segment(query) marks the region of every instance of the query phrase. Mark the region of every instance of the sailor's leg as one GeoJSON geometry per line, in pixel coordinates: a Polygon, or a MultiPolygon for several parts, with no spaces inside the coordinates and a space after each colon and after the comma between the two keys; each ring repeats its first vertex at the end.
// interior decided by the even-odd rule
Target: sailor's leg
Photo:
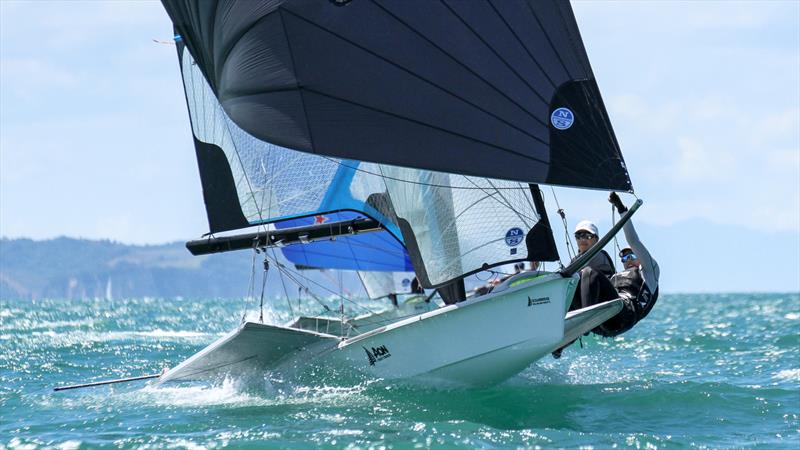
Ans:
{"type": "Polygon", "coordinates": [[[635,307],[632,301],[627,298],[622,298],[623,302],[623,308],[619,313],[591,331],[597,334],[607,337],[614,337],[630,330],[637,322],[637,316],[635,307]]]}
{"type": "Polygon", "coordinates": [[[586,267],[580,271],[580,285],[579,289],[580,293],[581,305],[583,308],[606,301],[612,300],[618,297],[618,293],[611,282],[606,276],[590,267],[586,267]]]}

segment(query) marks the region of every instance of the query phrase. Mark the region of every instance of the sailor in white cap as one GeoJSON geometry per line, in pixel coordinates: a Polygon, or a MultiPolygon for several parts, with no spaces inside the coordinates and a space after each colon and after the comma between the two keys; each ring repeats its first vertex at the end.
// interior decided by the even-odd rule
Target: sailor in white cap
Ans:
{"type": "MultiPolygon", "coordinates": [[[[574,234],[578,249],[578,254],[573,260],[581,255],[598,242],[598,228],[594,223],[588,220],[583,220],[577,224],[574,234]]],[[[610,278],[615,272],[612,259],[605,250],[601,250],[590,262],[587,266],[593,268],[610,278]]]]}
{"type": "MultiPolygon", "coordinates": [[[[570,309],[577,309],[589,306],[604,301],[616,298],[616,293],[609,279],[615,272],[612,259],[605,250],[600,250],[590,261],[584,269],[580,271],[581,282],[574,298],[570,309]]],[[[598,228],[594,223],[588,220],[583,220],[577,224],[574,234],[578,249],[578,254],[573,261],[598,242],[598,228]]]]}
{"type": "MultiPolygon", "coordinates": [[[[612,260],[605,251],[600,251],[580,273],[581,281],[571,308],[582,308],[620,297],[624,302],[623,311],[593,331],[604,336],[615,336],[628,330],[649,313],[658,297],[658,280],[660,273],[659,267],[639,238],[630,220],[623,227],[627,241],[631,247],[624,249],[619,253],[624,266],[623,272],[615,274],[612,260]]],[[[584,220],[578,224],[574,232],[580,255],[598,242],[597,228],[592,222],[584,220]]],[[[617,195],[612,192],[608,200],[613,204],[621,215],[628,211],[617,195]]]]}
{"type": "MultiPolygon", "coordinates": [[[[624,268],[622,272],[614,274],[613,262],[605,251],[600,251],[580,273],[580,285],[569,309],[574,310],[617,298],[622,300],[624,306],[618,314],[591,331],[597,334],[609,337],[621,334],[629,330],[649,313],[658,298],[658,281],[660,273],[659,267],[639,238],[630,220],[623,227],[626,238],[630,246],[621,250],[620,255],[624,268]]],[[[575,234],[580,256],[598,242],[597,225],[585,219],[576,226],[575,234]]],[[[613,204],[621,216],[627,210],[617,194],[612,192],[609,197],[609,202],[613,204]]],[[[572,343],[553,351],[553,357],[560,358],[562,351],[572,343]]]]}
{"type": "MultiPolygon", "coordinates": [[[[580,272],[580,284],[575,293],[569,309],[575,310],[587,307],[605,301],[617,299],[617,293],[610,279],[615,273],[612,259],[605,250],[600,250],[580,272]]],[[[582,220],[577,225],[574,233],[579,253],[572,259],[572,263],[599,241],[598,228],[594,223],[588,220],[582,220]]],[[[551,354],[556,358],[560,358],[562,351],[572,343],[556,350],[551,354]]]]}

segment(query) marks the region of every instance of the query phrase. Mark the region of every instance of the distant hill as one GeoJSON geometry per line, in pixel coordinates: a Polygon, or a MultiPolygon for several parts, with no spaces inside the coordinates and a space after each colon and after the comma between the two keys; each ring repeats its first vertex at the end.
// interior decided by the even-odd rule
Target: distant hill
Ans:
{"type": "MultiPolygon", "coordinates": [[[[97,241],[61,237],[49,240],[37,241],[26,239],[0,239],[0,299],[140,297],[241,298],[247,294],[251,271],[252,253],[245,251],[203,256],[192,256],[181,242],[159,245],[135,246],[105,240],[97,241]]],[[[344,277],[345,290],[357,291],[361,288],[356,276],[344,277]]],[[[308,271],[304,274],[317,283],[331,285],[324,275],[314,271],[308,271]]],[[[257,261],[257,276],[260,281],[261,262],[257,261]]],[[[278,294],[276,286],[270,286],[271,294],[278,294]]],[[[289,284],[289,288],[296,294],[297,286],[289,284]]]]}
{"type": "MultiPolygon", "coordinates": [[[[244,251],[198,257],[191,256],[182,242],[160,245],[135,246],[104,240],[100,241],[66,238],[40,240],[0,238],[0,299],[35,298],[106,298],[141,297],[241,298],[247,294],[251,270],[252,252],[244,251]]],[[[636,224],[639,234],[661,266],[661,293],[690,292],[800,292],[800,233],[793,231],[774,232],[756,231],[736,226],[694,221],[662,226],[636,224]]],[[[330,296],[319,285],[338,291],[338,276],[305,270],[303,275],[311,281],[307,284],[318,296],[330,296]]],[[[343,276],[344,292],[361,293],[362,288],[355,274],[344,272],[343,276]]],[[[275,276],[268,284],[268,295],[283,296],[283,288],[275,276]]],[[[557,229],[556,239],[563,261],[569,260],[561,230],[557,229]]],[[[467,279],[469,288],[488,280],[486,272],[467,279]]],[[[297,294],[297,285],[287,280],[287,290],[292,297],[297,294]]],[[[601,222],[597,225],[606,230],[611,224],[601,222]]],[[[607,249],[613,256],[615,252],[610,244],[607,249]]],[[[256,273],[260,282],[260,261],[256,273]]],[[[556,266],[550,263],[547,268],[552,271],[556,266]]]]}

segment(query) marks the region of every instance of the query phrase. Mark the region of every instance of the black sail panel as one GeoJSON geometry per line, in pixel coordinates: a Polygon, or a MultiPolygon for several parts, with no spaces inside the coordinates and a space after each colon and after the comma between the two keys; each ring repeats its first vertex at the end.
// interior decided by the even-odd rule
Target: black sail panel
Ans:
{"type": "Polygon", "coordinates": [[[438,2],[353,0],[341,6],[329,1],[213,2],[164,1],[165,8],[230,119],[250,135],[270,143],[315,154],[468,175],[538,183],[632,191],[630,179],[591,70],[571,9],[567,1],[438,2]]]}
{"type": "Polygon", "coordinates": [[[216,145],[202,142],[194,138],[195,148],[203,191],[203,196],[209,224],[210,232],[238,229],[249,227],[249,223],[242,213],[231,169],[223,150],[216,145]]]}
{"type": "Polygon", "coordinates": [[[561,130],[553,128],[550,133],[550,147],[559,150],[551,152],[552,162],[548,178],[549,184],[568,185],[571,179],[580,178],[586,180],[591,185],[609,184],[615,186],[625,186],[629,181],[624,162],[620,153],[614,151],[618,146],[615,136],[611,130],[610,121],[602,105],[597,85],[593,80],[572,81],[561,86],[555,94],[551,114],[557,114],[559,109],[568,108],[574,116],[574,122],[569,128],[561,130]],[[586,148],[594,148],[592,152],[582,151],[586,148]],[[624,170],[613,170],[620,167],[624,170]]]}

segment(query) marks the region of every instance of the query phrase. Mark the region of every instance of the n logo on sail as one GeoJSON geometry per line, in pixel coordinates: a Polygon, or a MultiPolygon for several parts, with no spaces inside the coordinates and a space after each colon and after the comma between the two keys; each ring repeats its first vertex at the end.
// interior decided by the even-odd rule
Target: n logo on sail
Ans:
{"type": "Polygon", "coordinates": [[[574,121],[574,116],[573,112],[569,109],[564,107],[560,107],[555,110],[551,115],[551,122],[554,127],[559,130],[565,130],[571,127],[574,121]]]}

